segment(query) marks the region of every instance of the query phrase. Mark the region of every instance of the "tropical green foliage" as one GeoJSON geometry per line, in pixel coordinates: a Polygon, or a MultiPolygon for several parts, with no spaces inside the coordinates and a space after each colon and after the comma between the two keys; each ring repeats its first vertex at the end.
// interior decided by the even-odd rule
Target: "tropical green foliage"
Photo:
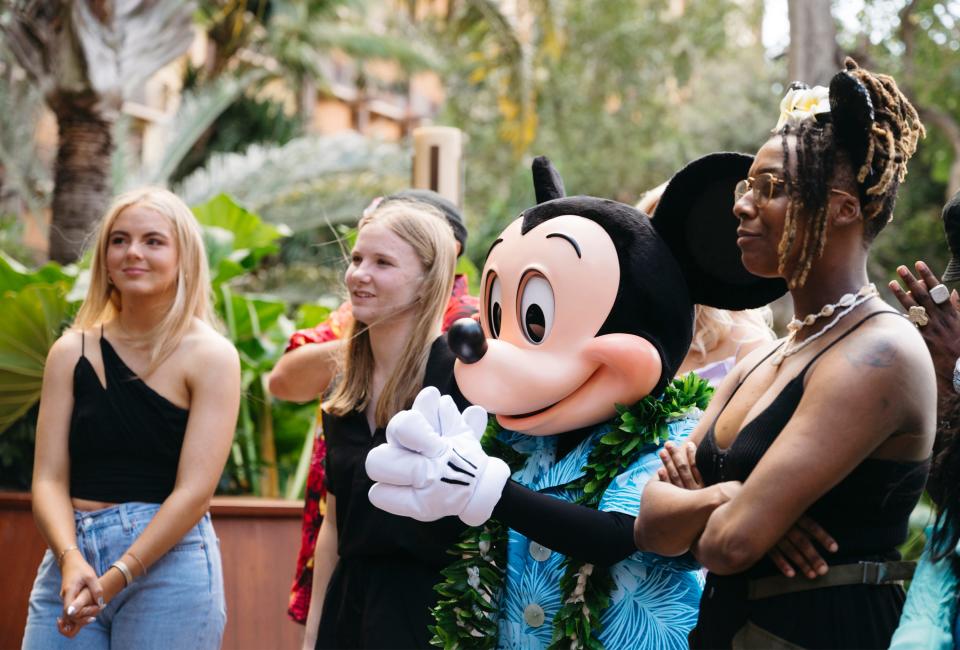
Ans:
{"type": "Polygon", "coordinates": [[[351,132],[328,136],[307,136],[294,139],[283,145],[264,146],[252,145],[243,154],[231,153],[212,155],[206,166],[185,178],[176,191],[190,204],[204,201],[221,192],[229,193],[272,223],[283,223],[298,232],[355,220],[372,197],[383,195],[402,188],[409,177],[409,156],[396,144],[373,141],[351,132]]]}
{"type": "MultiPolygon", "coordinates": [[[[69,283],[61,280],[45,281],[36,274],[30,279],[25,274],[5,273],[4,280],[12,280],[11,285],[22,283],[20,287],[4,291],[0,299],[0,312],[5,316],[0,321],[0,386],[4,392],[0,403],[0,429],[7,428],[28,411],[39,399],[45,358],[47,352],[64,326],[70,314],[70,307],[66,299],[69,283]]],[[[8,260],[0,258],[0,268],[8,265],[8,260]]]]}
{"type": "Polygon", "coordinates": [[[71,317],[75,306],[68,301],[67,295],[75,280],[75,270],[61,268],[56,263],[50,263],[32,272],[0,252],[0,312],[5,315],[0,321],[0,425],[0,476],[4,477],[2,483],[21,487],[30,483],[33,451],[33,434],[36,418],[36,405],[40,396],[44,363],[48,351],[71,317]]]}
{"type": "Polygon", "coordinates": [[[533,155],[547,154],[559,170],[570,194],[591,194],[633,203],[645,191],[665,181],[683,164],[700,155],[717,150],[755,151],[776,119],[776,108],[782,89],[783,62],[767,60],[760,41],[761,2],[735,3],[719,0],[683,4],[683,11],[675,11],[659,0],[617,1],[550,2],[550,23],[543,22],[541,13],[528,28],[506,18],[484,23],[480,13],[499,3],[466,2],[458,5],[477,19],[442,24],[437,39],[455,52],[444,80],[448,90],[443,122],[462,128],[469,138],[465,203],[471,225],[470,253],[478,266],[490,242],[506,223],[534,201],[528,163],[533,155]],[[504,81],[515,77],[511,67],[516,57],[505,57],[503,42],[524,40],[532,50],[526,86],[504,81]],[[520,139],[508,137],[511,108],[530,101],[538,119],[520,139]],[[508,36],[502,33],[509,28],[523,32],[508,36]]]}

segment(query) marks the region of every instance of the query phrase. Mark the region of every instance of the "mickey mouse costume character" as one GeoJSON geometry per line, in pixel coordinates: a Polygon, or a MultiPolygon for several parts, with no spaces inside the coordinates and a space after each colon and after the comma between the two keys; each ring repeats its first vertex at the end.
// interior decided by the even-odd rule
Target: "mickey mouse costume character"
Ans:
{"type": "Polygon", "coordinates": [[[697,565],[689,556],[671,558],[635,551],[632,528],[643,487],[661,465],[656,452],[666,440],[680,441],[690,432],[711,391],[695,376],[671,382],[691,343],[694,302],[733,310],[765,304],[786,291],[782,281],[758,279],[742,269],[731,212],[733,188],[752,163],[748,155],[724,153],[701,158],[677,173],[664,193],[654,222],[629,205],[587,196],[565,197],[562,181],[545,157],[534,161],[533,172],[538,204],[522,213],[492,245],[484,268],[480,323],[462,320],[451,329],[448,340],[458,359],[454,371],[459,389],[474,404],[461,414],[450,398],[425,388],[409,411],[399,412],[389,423],[386,442],[367,456],[371,503],[387,511],[427,521],[454,514],[473,527],[454,552],[461,558],[444,572],[434,631],[436,645],[480,647],[686,647],[686,634],[695,622],[701,588],[697,565]],[[488,427],[486,411],[498,414],[488,427]]]}

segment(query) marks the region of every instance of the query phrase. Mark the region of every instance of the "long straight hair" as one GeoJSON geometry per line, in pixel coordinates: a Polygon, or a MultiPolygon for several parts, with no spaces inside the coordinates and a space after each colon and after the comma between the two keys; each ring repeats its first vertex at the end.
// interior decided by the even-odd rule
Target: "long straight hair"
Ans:
{"type": "Polygon", "coordinates": [[[91,264],[90,283],[86,296],[73,323],[74,328],[83,330],[100,325],[117,317],[123,308],[121,294],[108,278],[106,259],[113,224],[124,210],[133,206],[145,207],[168,219],[172,226],[178,258],[177,286],[174,298],[166,313],[147,335],[150,342],[149,362],[145,376],[150,374],[175,350],[190,327],[193,317],[216,328],[216,322],[210,298],[210,285],[208,265],[200,226],[188,206],[176,195],[164,188],[146,187],[127,192],[118,196],[100,222],[91,264]]]}
{"type": "MultiPolygon", "coordinates": [[[[421,388],[434,333],[441,320],[452,289],[456,260],[456,245],[451,227],[437,210],[423,203],[404,201],[389,201],[362,218],[358,225],[358,231],[373,223],[384,226],[412,247],[421,265],[422,275],[416,295],[414,324],[404,345],[395,370],[387,380],[375,408],[376,427],[384,427],[395,413],[410,406],[421,388]]],[[[363,412],[369,405],[375,364],[370,339],[369,328],[377,323],[366,323],[353,319],[345,334],[345,344],[340,363],[340,378],[324,406],[326,411],[337,416],[343,416],[354,410],[363,412]]]]}

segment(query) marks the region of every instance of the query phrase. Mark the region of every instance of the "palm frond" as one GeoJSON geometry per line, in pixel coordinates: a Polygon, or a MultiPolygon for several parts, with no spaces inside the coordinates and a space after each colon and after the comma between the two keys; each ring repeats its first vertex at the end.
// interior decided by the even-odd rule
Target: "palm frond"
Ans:
{"type": "Polygon", "coordinates": [[[85,72],[94,90],[105,96],[129,97],[155,72],[188,50],[194,38],[192,26],[194,3],[180,0],[129,0],[125,2],[112,2],[106,10],[102,3],[82,2],[70,2],[72,26],[83,52],[85,61],[85,72]]]}
{"type": "Polygon", "coordinates": [[[10,53],[0,49],[0,114],[6,117],[0,121],[0,166],[3,170],[2,187],[0,194],[0,213],[20,213],[20,204],[26,207],[42,229],[44,225],[41,218],[42,209],[48,204],[52,187],[51,173],[40,161],[34,135],[43,100],[39,89],[25,78],[24,72],[14,65],[10,53]]]}
{"type": "Polygon", "coordinates": [[[563,15],[559,0],[533,0],[532,8],[537,16],[546,16],[532,24],[526,26],[502,3],[492,0],[467,0],[455,8],[442,30],[449,26],[458,48],[466,47],[467,60],[473,62],[470,78],[471,83],[487,82],[497,89],[499,111],[503,119],[500,130],[502,139],[512,144],[515,155],[523,154],[536,136],[538,116],[537,105],[539,91],[536,72],[547,60],[558,58],[562,53],[564,41],[562,26],[555,17],[563,15]]]}
{"type": "Polygon", "coordinates": [[[3,42],[29,76],[41,86],[50,88],[52,76],[48,61],[56,61],[69,60],[60,53],[60,39],[57,38],[49,26],[59,20],[64,9],[64,3],[47,0],[28,0],[13,3],[4,13],[3,19],[0,23],[0,30],[4,37],[3,42]]]}
{"type": "Polygon", "coordinates": [[[188,176],[176,190],[190,204],[200,203],[221,192],[228,193],[272,223],[284,223],[296,231],[327,223],[355,220],[370,198],[402,187],[409,177],[409,157],[399,145],[373,141],[352,132],[328,136],[307,136],[295,139],[282,146],[252,146],[241,154],[234,153],[214,155],[205,167],[188,176]]]}
{"type": "Polygon", "coordinates": [[[303,32],[303,38],[319,53],[325,53],[332,49],[338,49],[357,59],[389,59],[408,71],[438,68],[442,65],[438,54],[421,42],[417,40],[378,34],[365,27],[331,23],[319,23],[308,26],[303,32]]]}
{"type": "Polygon", "coordinates": [[[172,121],[173,125],[167,138],[167,143],[163,154],[158,163],[144,172],[142,181],[151,184],[166,184],[177,167],[198,140],[221,114],[243,93],[268,75],[266,71],[259,69],[254,69],[237,76],[225,75],[198,89],[184,94],[178,111],[172,121]]]}

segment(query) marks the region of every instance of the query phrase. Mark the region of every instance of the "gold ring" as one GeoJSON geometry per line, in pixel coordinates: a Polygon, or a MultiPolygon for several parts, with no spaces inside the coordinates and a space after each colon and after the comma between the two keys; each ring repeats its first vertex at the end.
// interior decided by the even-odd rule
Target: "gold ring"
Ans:
{"type": "Polygon", "coordinates": [[[907,317],[909,321],[917,326],[918,328],[923,327],[928,324],[929,318],[925,308],[922,306],[910,306],[907,317]]]}

